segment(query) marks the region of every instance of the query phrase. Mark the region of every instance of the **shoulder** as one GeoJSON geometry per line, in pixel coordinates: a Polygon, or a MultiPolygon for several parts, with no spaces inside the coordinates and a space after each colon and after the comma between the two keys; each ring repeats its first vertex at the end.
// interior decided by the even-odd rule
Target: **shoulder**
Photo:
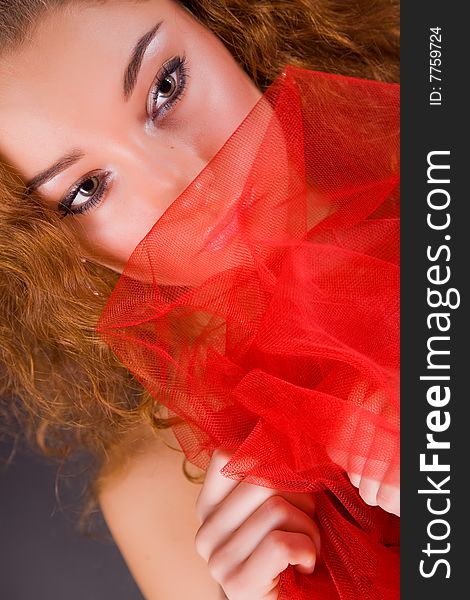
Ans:
{"type": "Polygon", "coordinates": [[[149,425],[143,425],[139,429],[127,435],[110,460],[101,477],[99,497],[103,514],[114,539],[138,585],[147,600],[161,599],[176,600],[187,597],[195,597],[195,591],[207,600],[218,600],[220,596],[219,586],[210,576],[206,562],[197,554],[194,539],[199,526],[194,506],[202,486],[186,480],[183,471],[184,456],[171,430],[154,432],[149,425]]]}

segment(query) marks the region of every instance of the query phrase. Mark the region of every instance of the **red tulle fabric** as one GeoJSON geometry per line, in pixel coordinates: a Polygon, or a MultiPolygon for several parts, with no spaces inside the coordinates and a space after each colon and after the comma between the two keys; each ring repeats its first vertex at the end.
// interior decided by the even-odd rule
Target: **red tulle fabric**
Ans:
{"type": "Polygon", "coordinates": [[[279,600],[389,600],[399,598],[399,518],[379,508],[366,505],[346,474],[351,471],[396,486],[399,480],[399,86],[287,67],[208,165],[166,211],[134,251],[100,319],[97,331],[134,375],[169,411],[185,420],[173,429],[189,461],[205,470],[215,448],[229,449],[234,455],[220,473],[231,478],[286,491],[316,493],[316,518],[322,538],[321,558],[312,574],[306,576],[290,566],[281,574],[279,600]]]}

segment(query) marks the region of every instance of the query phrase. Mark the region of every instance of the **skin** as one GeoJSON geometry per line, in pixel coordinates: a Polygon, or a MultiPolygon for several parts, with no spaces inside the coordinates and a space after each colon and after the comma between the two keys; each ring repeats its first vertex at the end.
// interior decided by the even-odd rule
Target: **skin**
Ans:
{"type": "MultiPolygon", "coordinates": [[[[85,213],[65,216],[65,223],[72,229],[86,256],[121,273],[133,249],[183,190],[206,165],[262,95],[218,39],[179,6],[168,0],[153,0],[137,4],[121,2],[75,8],[48,17],[41,23],[25,47],[0,61],[0,154],[18,169],[27,182],[67,153],[77,148],[83,152],[82,158],[40,187],[38,193],[53,211],[76,184],[96,174],[102,180],[104,172],[109,172],[113,183],[101,202],[85,213]],[[147,111],[156,74],[173,56],[186,56],[187,84],[183,96],[166,112],[152,121],[147,111]],[[161,22],[158,33],[147,49],[132,97],[126,102],[122,95],[123,73],[137,39],[161,22]]],[[[196,542],[213,575],[232,600],[241,597],[226,576],[239,567],[245,558],[252,557],[238,579],[245,599],[275,598],[278,574],[289,564],[302,564],[307,571],[313,570],[319,536],[313,518],[314,504],[311,494],[276,495],[276,491],[231,481],[217,473],[220,456],[216,455],[198,501],[202,524],[196,542]],[[220,561],[220,543],[230,544],[231,555],[220,561]]],[[[96,189],[96,180],[89,180],[76,197],[74,208],[89,200],[86,191],[96,189]]],[[[156,103],[161,107],[167,100],[161,93],[156,103]]]]}
{"type": "MultiPolygon", "coordinates": [[[[64,222],[74,231],[87,256],[120,272],[135,247],[177,197],[209,161],[262,95],[218,39],[182,8],[169,0],[151,0],[138,4],[121,2],[75,8],[47,18],[22,50],[2,60],[0,70],[0,153],[21,172],[27,181],[72,149],[82,149],[84,157],[38,189],[48,206],[56,210],[59,202],[75,184],[95,173],[102,181],[104,172],[111,172],[112,185],[102,201],[85,214],[66,217],[64,222]],[[174,57],[184,55],[188,74],[184,92],[173,106],[162,115],[162,109],[171,100],[160,95],[157,103],[161,112],[154,121],[149,117],[147,109],[155,78],[162,65],[174,57]],[[162,26],[146,52],[134,92],[126,103],[122,96],[123,74],[136,41],[160,21],[162,26]]],[[[89,179],[76,201],[76,205],[87,200],[82,191],[95,189],[89,179]]]]}
{"type": "MultiPolygon", "coordinates": [[[[60,210],[65,197],[79,184],[71,210],[81,209],[91,198],[87,194],[108,181],[110,187],[99,202],[84,214],[66,214],[63,224],[74,232],[84,256],[121,273],[134,248],[212,157],[260,99],[261,93],[219,40],[180,6],[169,0],[150,0],[141,3],[111,2],[101,6],[74,6],[44,19],[32,33],[24,48],[0,59],[0,154],[29,181],[71,150],[81,150],[81,158],[38,188],[43,201],[53,210],[60,210]],[[126,101],[122,95],[123,73],[137,41],[158,23],[162,23],[145,54],[132,96],[126,101]],[[176,67],[159,91],[154,88],[156,76],[171,59],[184,56],[186,73],[176,67]]],[[[196,536],[197,551],[207,562],[213,578],[220,583],[230,600],[274,600],[277,594],[279,575],[290,563],[304,572],[312,572],[320,545],[318,530],[314,522],[314,500],[310,494],[290,494],[229,480],[218,473],[229,457],[216,451],[196,506],[201,525],[196,536]]],[[[363,480],[360,494],[371,504],[380,503],[380,483],[363,480]]],[[[361,485],[360,474],[349,472],[354,484],[361,485]]],[[[393,508],[387,495],[387,510],[393,508]]]]}
{"type": "MultiPolygon", "coordinates": [[[[373,459],[368,455],[372,454],[375,440],[375,429],[370,424],[367,418],[361,419],[360,413],[353,416],[345,416],[342,422],[338,424],[335,436],[348,451],[341,450],[334,446],[327,447],[327,451],[331,459],[345,470],[351,482],[358,490],[359,494],[366,503],[372,506],[378,506],[391,513],[400,516],[400,492],[399,481],[400,473],[398,465],[386,460],[381,461],[373,459]],[[354,454],[353,449],[356,438],[361,440],[361,454],[354,454]]],[[[362,406],[372,414],[380,414],[388,420],[397,416],[389,405],[386,397],[379,392],[367,393],[368,382],[359,380],[352,392],[356,397],[362,396],[362,406]]],[[[394,438],[389,438],[389,446],[381,447],[381,453],[388,453],[392,457],[396,451],[394,438]]]]}
{"type": "MultiPolygon", "coordinates": [[[[160,430],[157,434],[148,424],[126,432],[119,447],[113,450],[119,454],[111,457],[111,461],[107,463],[108,472],[101,472],[100,507],[115,541],[143,595],[146,600],[176,600],[187,599],[222,600],[220,585],[212,578],[205,560],[197,554],[194,539],[200,524],[196,516],[195,504],[202,485],[192,483],[185,478],[182,470],[183,454],[178,445],[170,430],[160,430]],[[109,473],[109,464],[117,466],[109,473]]],[[[191,468],[191,474],[196,475],[202,471],[191,468]]]]}
{"type": "Polygon", "coordinates": [[[278,600],[280,575],[290,563],[300,572],[305,574],[313,572],[321,548],[320,533],[313,519],[315,511],[315,498],[313,494],[292,493],[263,487],[227,478],[220,474],[222,467],[229,461],[231,454],[223,450],[216,450],[211,459],[204,484],[196,504],[196,511],[201,525],[196,535],[196,547],[198,554],[206,560],[213,578],[218,581],[230,600],[278,600]]]}

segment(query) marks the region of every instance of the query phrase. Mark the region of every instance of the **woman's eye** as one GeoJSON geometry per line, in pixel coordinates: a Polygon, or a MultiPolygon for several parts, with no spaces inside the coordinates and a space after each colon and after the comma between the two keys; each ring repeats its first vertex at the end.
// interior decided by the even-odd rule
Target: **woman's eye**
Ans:
{"type": "Polygon", "coordinates": [[[59,211],[65,216],[68,214],[82,214],[98,204],[109,187],[110,173],[106,173],[101,178],[97,175],[90,175],[75,187],[59,204],[59,211]]]}
{"type": "Polygon", "coordinates": [[[177,73],[166,76],[155,91],[154,95],[153,110],[153,119],[159,113],[161,113],[162,109],[174,95],[178,88],[177,77],[177,73]]]}
{"type": "Polygon", "coordinates": [[[150,93],[148,112],[152,119],[161,118],[167,111],[171,109],[174,105],[182,96],[185,89],[187,74],[186,61],[185,57],[175,57],[164,64],[157,76],[155,84],[150,93]]]}
{"type": "Polygon", "coordinates": [[[177,87],[177,83],[174,75],[170,75],[165,78],[160,86],[160,96],[164,98],[168,98],[172,96],[175,91],[177,87]]]}
{"type": "Polygon", "coordinates": [[[99,188],[99,180],[97,176],[92,176],[85,180],[80,186],[77,191],[78,192],[73,202],[73,206],[77,207],[82,205],[89,201],[90,197],[94,195],[99,188]]]}

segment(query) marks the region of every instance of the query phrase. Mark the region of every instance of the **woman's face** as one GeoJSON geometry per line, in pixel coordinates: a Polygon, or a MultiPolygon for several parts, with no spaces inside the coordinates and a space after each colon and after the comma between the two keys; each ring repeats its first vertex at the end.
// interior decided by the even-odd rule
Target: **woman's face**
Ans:
{"type": "Polygon", "coordinates": [[[63,222],[75,233],[85,256],[120,272],[134,249],[163,213],[209,161],[260,98],[261,93],[219,40],[173,0],[149,0],[145,2],[109,2],[99,6],[76,4],[44,19],[23,48],[0,61],[0,154],[19,171],[28,183],[33,183],[48,206],[66,215],[63,222]]]}

